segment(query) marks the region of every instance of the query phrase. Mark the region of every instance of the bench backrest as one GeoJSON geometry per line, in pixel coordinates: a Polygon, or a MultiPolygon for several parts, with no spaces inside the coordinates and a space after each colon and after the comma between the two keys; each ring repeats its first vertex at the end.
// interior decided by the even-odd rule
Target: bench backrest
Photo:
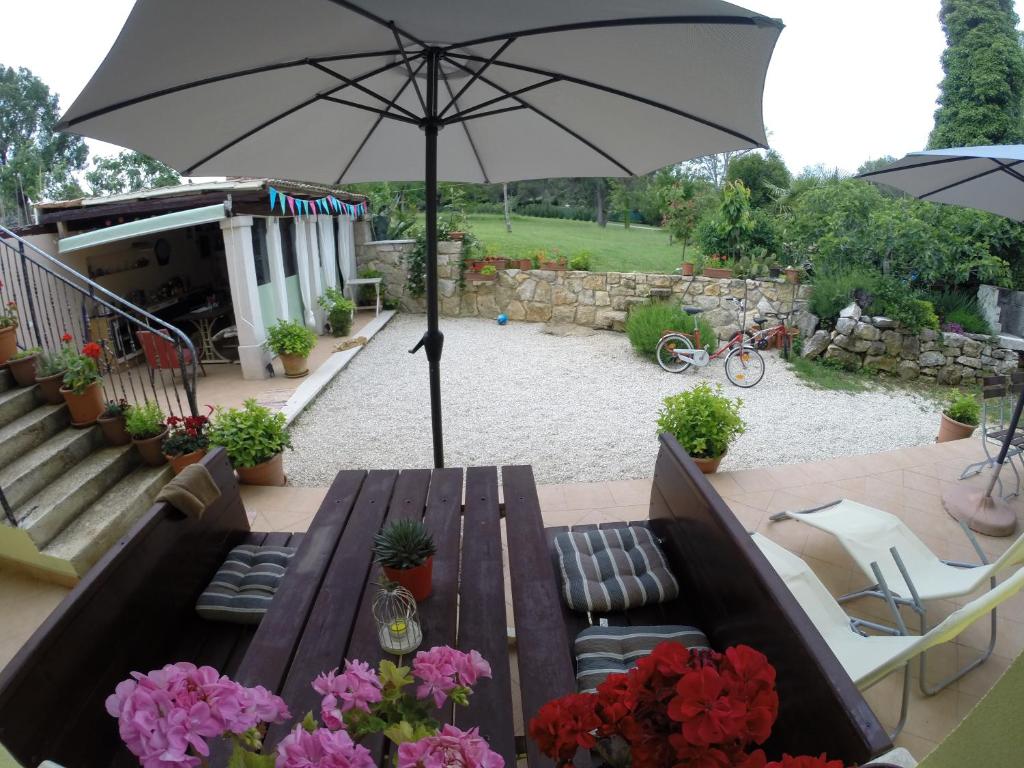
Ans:
{"type": "Polygon", "coordinates": [[[765,745],[768,755],[829,753],[829,758],[842,758],[847,764],[863,762],[891,748],[890,739],[845,671],[732,511],[673,437],[662,435],[652,492],[650,514],[652,525],[661,537],[673,570],[679,578],[696,623],[719,650],[742,642],[765,653],[776,669],[780,704],[779,716],[770,741],[765,745]]]}
{"type": "Polygon", "coordinates": [[[104,700],[132,670],[149,671],[166,663],[181,634],[194,613],[194,602],[232,545],[249,530],[235,475],[225,452],[218,448],[203,460],[222,493],[198,520],[187,518],[164,502],[154,505],[88,573],[41,626],[0,674],[0,741],[24,766],[35,766],[47,758],[67,767],[108,765],[119,750],[116,723],[104,710],[104,700]]]}

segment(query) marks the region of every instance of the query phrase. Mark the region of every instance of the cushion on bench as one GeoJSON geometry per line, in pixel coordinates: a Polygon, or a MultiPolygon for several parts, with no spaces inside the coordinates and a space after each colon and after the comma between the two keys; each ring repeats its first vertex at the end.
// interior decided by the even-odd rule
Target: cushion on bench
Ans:
{"type": "Polygon", "coordinates": [[[651,530],[644,526],[627,527],[563,532],[556,535],[554,542],[560,564],[563,592],[566,602],[572,610],[604,612],[625,610],[673,600],[679,595],[679,586],[651,530]]]}
{"type": "Polygon", "coordinates": [[[296,550],[292,547],[240,545],[230,551],[227,558],[197,602],[196,610],[204,619],[250,624],[258,624],[269,607],[288,565],[296,550]]]}
{"type": "Polygon", "coordinates": [[[579,692],[592,692],[609,674],[624,673],[636,665],[639,660],[650,653],[660,642],[673,641],[678,642],[689,648],[710,649],[707,637],[698,629],[690,626],[676,625],[642,626],[588,627],[577,636],[574,646],[577,668],[577,684],[579,692]]]}

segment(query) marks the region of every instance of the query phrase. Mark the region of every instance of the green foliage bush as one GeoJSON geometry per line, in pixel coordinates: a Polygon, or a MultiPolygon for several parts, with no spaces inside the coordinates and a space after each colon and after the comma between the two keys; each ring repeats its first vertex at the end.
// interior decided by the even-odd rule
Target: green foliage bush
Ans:
{"type": "MultiPolygon", "coordinates": [[[[292,448],[286,425],[285,415],[279,411],[274,412],[263,406],[258,405],[255,399],[247,399],[242,409],[232,408],[226,409],[218,407],[215,411],[208,433],[210,445],[224,447],[234,467],[253,467],[270,459],[287,448],[292,448]]],[[[135,408],[129,410],[129,420],[135,408]]]]}
{"type": "Polygon", "coordinates": [[[926,328],[937,329],[939,325],[938,317],[930,301],[916,297],[905,284],[891,277],[880,276],[873,290],[873,299],[867,310],[874,315],[882,315],[898,322],[909,330],[916,331],[926,328]]]}
{"type": "Polygon", "coordinates": [[[823,321],[830,324],[838,317],[840,311],[852,302],[856,293],[861,291],[873,293],[880,277],[877,273],[863,267],[856,267],[847,270],[831,271],[815,275],[812,292],[808,306],[809,310],[823,321]]]}
{"type": "Polygon", "coordinates": [[[158,403],[148,400],[144,403],[132,406],[125,411],[125,429],[132,438],[139,440],[155,437],[163,431],[165,416],[158,403]]]}
{"type": "Polygon", "coordinates": [[[716,458],[723,455],[732,441],[745,431],[745,423],[738,413],[743,400],[724,397],[721,385],[716,385],[713,389],[709,383],[702,383],[689,390],[665,398],[663,408],[659,411],[657,423],[659,432],[667,432],[673,435],[684,449],[692,456],[698,458],[716,458]]]}
{"type": "Polygon", "coordinates": [[[588,271],[591,269],[592,255],[589,251],[583,250],[576,252],[570,256],[568,263],[568,269],[576,271],[588,271]]]}
{"type": "Polygon", "coordinates": [[[971,333],[993,335],[993,330],[982,314],[976,295],[966,291],[953,289],[942,291],[930,292],[926,297],[933,303],[936,312],[942,325],[956,325],[971,333]]]}
{"type": "Polygon", "coordinates": [[[318,305],[327,312],[328,319],[333,336],[344,336],[348,334],[351,328],[352,314],[355,304],[343,295],[341,291],[334,287],[328,287],[318,299],[318,305]]]}
{"type": "Polygon", "coordinates": [[[644,305],[635,305],[631,308],[625,324],[625,331],[635,351],[645,357],[653,359],[658,342],[665,331],[671,330],[692,333],[697,324],[700,328],[702,346],[706,344],[715,345],[717,338],[713,327],[699,315],[691,316],[682,311],[679,306],[668,302],[655,302],[644,305]]]}
{"type": "Polygon", "coordinates": [[[962,424],[977,426],[980,419],[980,405],[978,401],[973,395],[958,392],[953,394],[943,412],[947,417],[962,424]]]}
{"type": "Polygon", "coordinates": [[[860,301],[868,314],[885,316],[900,323],[907,328],[915,331],[925,328],[938,329],[939,321],[931,301],[918,297],[910,287],[896,278],[883,275],[863,266],[857,266],[848,269],[816,275],[813,292],[809,304],[810,311],[827,323],[832,325],[842,309],[856,299],[860,301]]]}
{"type": "Polygon", "coordinates": [[[267,334],[266,347],[277,355],[287,354],[302,357],[307,357],[314,347],[317,339],[316,334],[298,321],[281,319],[268,329],[267,334]]]}

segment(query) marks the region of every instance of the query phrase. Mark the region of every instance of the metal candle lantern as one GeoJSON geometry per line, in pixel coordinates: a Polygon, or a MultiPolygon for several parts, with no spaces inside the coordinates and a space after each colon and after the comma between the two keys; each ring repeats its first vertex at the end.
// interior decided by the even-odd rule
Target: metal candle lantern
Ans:
{"type": "Polygon", "coordinates": [[[407,589],[395,583],[383,583],[374,599],[372,610],[376,624],[380,646],[385,652],[400,656],[414,652],[422,642],[422,630],[418,619],[415,599],[407,589]]]}

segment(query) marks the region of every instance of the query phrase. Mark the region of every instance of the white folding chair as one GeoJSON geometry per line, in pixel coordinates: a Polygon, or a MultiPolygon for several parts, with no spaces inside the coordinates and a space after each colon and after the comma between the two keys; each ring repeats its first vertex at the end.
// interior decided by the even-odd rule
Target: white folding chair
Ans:
{"type": "MultiPolygon", "coordinates": [[[[865,596],[884,598],[883,591],[874,574],[873,564],[877,563],[897,605],[906,605],[918,614],[920,635],[928,631],[927,602],[969,595],[987,582],[995,588],[997,573],[1024,562],[1024,533],[994,562],[989,562],[972,531],[961,521],[961,528],[980,559],[980,563],[941,560],[895,515],[849,500],[841,500],[817,508],[777,513],[770,517],[771,521],[796,520],[835,536],[872,585],[837,598],[840,604],[865,596]]],[[[991,617],[990,639],[984,654],[936,685],[928,684],[926,675],[927,655],[922,653],[920,679],[921,691],[930,695],[940,690],[986,660],[992,653],[996,642],[997,618],[994,610],[991,617]]]]}

